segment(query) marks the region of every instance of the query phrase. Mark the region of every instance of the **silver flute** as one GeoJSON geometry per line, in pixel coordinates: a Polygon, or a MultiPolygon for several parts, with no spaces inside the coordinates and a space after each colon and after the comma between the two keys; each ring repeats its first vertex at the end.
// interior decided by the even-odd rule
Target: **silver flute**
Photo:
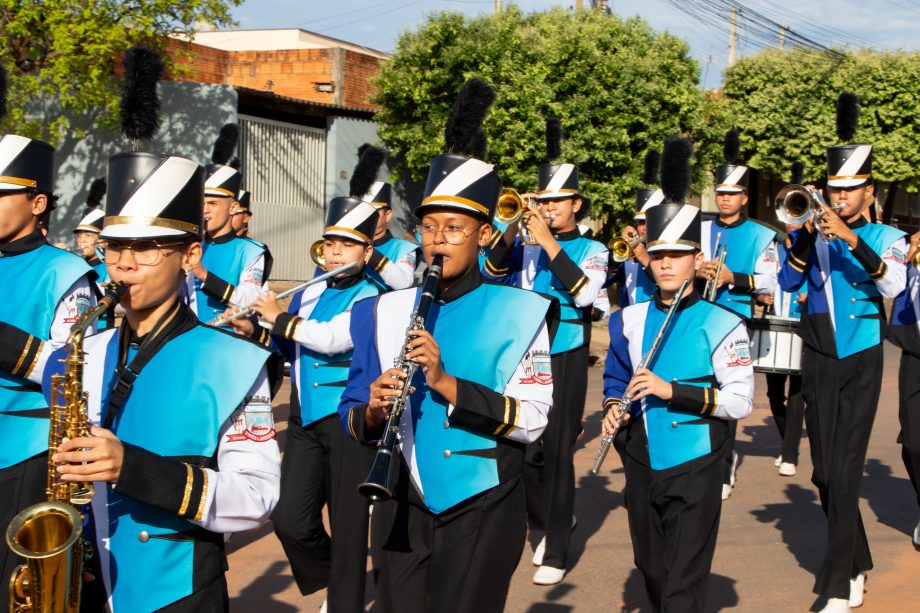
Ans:
{"type": "MultiPolygon", "coordinates": [[[[314,278],[306,282],[284,291],[276,295],[276,299],[282,299],[314,284],[321,282],[357,267],[357,262],[351,262],[336,269],[329,271],[314,278]]],[[[229,317],[224,315],[206,322],[206,325],[220,327],[233,320],[250,315],[254,311],[253,307],[249,306],[241,309],[229,317]]]]}
{"type": "MultiPolygon", "coordinates": [[[[594,476],[598,473],[613,443],[615,435],[621,426],[632,402],[632,395],[625,391],[622,397],[613,409],[616,413],[616,425],[612,433],[603,437],[591,471],[594,476]]],[[[690,281],[689,279],[685,279],[678,290],[656,335],[648,351],[639,363],[634,372],[647,368],[651,362],[677,308],[690,281]]]]}

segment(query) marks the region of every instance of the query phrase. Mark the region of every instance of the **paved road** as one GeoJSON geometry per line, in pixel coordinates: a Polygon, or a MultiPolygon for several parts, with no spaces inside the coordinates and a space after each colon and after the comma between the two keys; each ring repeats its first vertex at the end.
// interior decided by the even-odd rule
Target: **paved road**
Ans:
{"type": "MultiPolygon", "coordinates": [[[[741,456],[737,488],[724,505],[707,606],[708,611],[733,610],[759,612],[809,611],[818,609],[811,587],[823,551],[825,524],[815,489],[809,481],[811,471],[807,440],[804,436],[798,474],[792,478],[778,476],[772,462],[779,452],[779,439],[769,413],[763,379],[759,377],[753,414],[740,425],[737,449],[741,456]]],[[[650,611],[639,572],[634,569],[623,497],[623,473],[615,454],[609,455],[603,476],[590,477],[589,470],[598,444],[599,420],[595,410],[601,395],[601,367],[590,371],[586,435],[575,457],[576,474],[581,475],[576,500],[577,527],[574,531],[569,573],[561,584],[547,588],[531,584],[530,550],[525,552],[514,577],[506,610],[511,613],[566,613],[570,611],[620,611],[632,613],[650,611]]],[[[861,506],[876,566],[869,576],[864,612],[920,611],[920,556],[909,539],[920,513],[895,442],[897,434],[897,351],[888,345],[884,381],[879,412],[870,445],[862,492],[861,506]]],[[[256,532],[235,535],[230,544],[230,593],[234,612],[277,613],[317,610],[323,599],[322,593],[302,598],[293,583],[288,564],[269,525],[256,532]]],[[[288,408],[286,401],[275,406],[283,443],[288,408]]],[[[596,329],[594,345],[599,348],[606,341],[604,331],[596,329]]],[[[368,610],[374,610],[372,585],[368,587],[368,610]]],[[[288,398],[286,385],[277,400],[288,398]]]]}

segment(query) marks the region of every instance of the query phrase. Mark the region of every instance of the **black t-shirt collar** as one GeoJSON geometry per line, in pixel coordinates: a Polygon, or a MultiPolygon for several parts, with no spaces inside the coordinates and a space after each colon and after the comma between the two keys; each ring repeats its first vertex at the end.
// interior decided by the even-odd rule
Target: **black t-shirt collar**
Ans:
{"type": "Polygon", "coordinates": [[[458,299],[479,287],[483,282],[482,276],[478,267],[473,267],[456,280],[449,288],[439,293],[436,300],[440,304],[446,304],[458,299]]]}
{"type": "Polygon", "coordinates": [[[387,230],[380,238],[373,241],[373,246],[377,247],[389,241],[392,237],[391,231],[387,230]]]}
{"type": "Polygon", "coordinates": [[[46,239],[40,230],[36,230],[35,232],[5,244],[0,244],[0,255],[5,256],[11,256],[18,255],[29,252],[47,243],[46,239]]]}
{"type": "Polygon", "coordinates": [[[229,242],[234,239],[238,237],[236,233],[232,230],[216,238],[212,238],[206,235],[205,240],[207,243],[216,244],[221,244],[229,242]]]}
{"type": "MultiPolygon", "coordinates": [[[[677,309],[678,311],[686,309],[700,301],[700,295],[694,288],[689,295],[683,298],[677,309]]],[[[656,307],[660,310],[665,312],[670,308],[670,304],[664,303],[661,298],[660,291],[657,291],[654,296],[654,302],[656,307]]]]}
{"type": "Polygon", "coordinates": [[[741,213],[738,219],[734,222],[730,223],[726,223],[717,218],[716,217],[714,221],[717,226],[724,228],[735,228],[743,224],[747,220],[747,216],[743,213],[741,213]]]}

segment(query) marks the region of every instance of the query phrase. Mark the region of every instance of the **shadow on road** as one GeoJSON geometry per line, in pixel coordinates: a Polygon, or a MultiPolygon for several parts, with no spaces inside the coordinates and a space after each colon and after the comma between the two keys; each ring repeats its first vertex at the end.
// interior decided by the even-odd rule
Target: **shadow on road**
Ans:
{"type": "MultiPolygon", "coordinates": [[[[731,578],[716,574],[710,574],[706,605],[703,610],[709,613],[716,612],[726,608],[734,607],[739,604],[739,597],[735,588],[736,581],[731,578]]],[[[619,613],[654,613],[646,595],[643,576],[638,569],[633,569],[623,586],[622,597],[624,604],[619,613]]]]}
{"type": "Polygon", "coordinates": [[[230,600],[230,609],[236,611],[259,611],[263,613],[296,613],[299,608],[274,599],[273,595],[283,592],[293,581],[286,561],[275,561],[260,578],[255,580],[240,591],[238,595],[230,600]]]}
{"type": "Polygon", "coordinates": [[[876,458],[870,458],[866,463],[861,488],[861,496],[867,500],[879,523],[886,525],[906,535],[911,536],[916,525],[918,512],[915,493],[909,479],[894,476],[892,468],[876,458]]]}
{"type": "Polygon", "coordinates": [[[796,484],[790,484],[784,489],[788,502],[766,505],[750,512],[759,522],[775,524],[775,528],[780,532],[783,541],[796,560],[800,567],[814,574],[819,568],[825,545],[825,537],[826,523],[815,491],[796,484]]]}

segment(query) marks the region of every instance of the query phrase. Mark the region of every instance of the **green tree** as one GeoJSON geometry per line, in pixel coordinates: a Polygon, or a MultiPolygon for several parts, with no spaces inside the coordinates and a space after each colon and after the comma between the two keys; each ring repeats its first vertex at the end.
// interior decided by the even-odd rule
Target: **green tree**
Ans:
{"type": "MultiPolygon", "coordinates": [[[[124,51],[134,44],[141,43],[164,50],[168,42],[167,35],[190,36],[197,21],[222,26],[233,24],[229,8],[241,4],[242,0],[67,0],[0,0],[0,60],[9,73],[9,113],[0,126],[0,132],[10,131],[55,142],[61,140],[71,128],[68,117],[88,115],[103,123],[112,124],[117,119],[119,87],[113,71],[124,51]]],[[[164,56],[168,71],[181,71],[184,58],[164,56]]]]}
{"type": "Polygon", "coordinates": [[[825,173],[825,150],[828,145],[840,144],[835,132],[835,101],[840,91],[852,91],[861,98],[861,118],[853,141],[874,144],[873,176],[888,187],[887,209],[897,188],[912,192],[920,191],[920,119],[916,111],[920,96],[920,54],[907,52],[880,52],[868,50],[847,53],[844,60],[823,54],[798,50],[790,51],[769,50],[742,59],[727,72],[723,91],[729,121],[742,132],[742,157],[752,166],[778,177],[787,177],[791,163],[799,159],[806,164],[806,178],[817,179],[825,173]]]}
{"type": "Polygon", "coordinates": [[[496,89],[497,99],[483,126],[489,138],[488,160],[496,164],[504,183],[523,191],[536,187],[536,167],[545,161],[545,117],[560,117],[564,132],[561,160],[580,164],[583,190],[596,202],[592,216],[620,221],[631,217],[635,191],[639,187],[644,153],[651,148],[660,149],[666,136],[677,132],[689,136],[697,146],[696,177],[714,163],[724,127],[718,101],[699,91],[699,70],[685,41],[666,33],[655,32],[640,18],[623,20],[589,11],[576,14],[559,9],[526,15],[513,6],[501,15],[470,18],[451,12],[434,13],[418,30],[401,35],[393,57],[383,68],[376,82],[375,101],[383,107],[377,115],[381,136],[396,160],[395,173],[418,181],[425,178],[430,160],[443,150],[443,129],[446,116],[463,81],[474,76],[485,78],[496,89]]]}

